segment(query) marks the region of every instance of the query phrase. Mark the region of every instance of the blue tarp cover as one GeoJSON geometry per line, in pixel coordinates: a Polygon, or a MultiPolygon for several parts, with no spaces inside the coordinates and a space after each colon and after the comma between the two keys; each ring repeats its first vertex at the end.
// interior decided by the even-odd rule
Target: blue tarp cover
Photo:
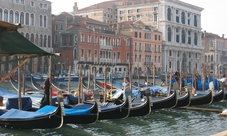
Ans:
{"type": "Polygon", "coordinates": [[[65,108],[65,112],[66,116],[82,115],[90,115],[90,110],[93,105],[94,104],[81,104],[83,103],[75,105],[73,108],[65,108]]]}
{"type": "MultiPolygon", "coordinates": [[[[22,110],[28,110],[32,108],[32,101],[30,97],[23,97],[21,98],[22,104],[22,110]]],[[[8,100],[6,104],[6,109],[12,109],[10,108],[17,109],[18,109],[18,98],[8,98],[8,100]]]]}
{"type": "Polygon", "coordinates": [[[24,119],[28,119],[37,118],[48,115],[52,113],[56,110],[57,107],[48,105],[44,107],[36,111],[37,112],[26,111],[15,109],[11,109],[7,111],[7,112],[0,116],[0,119],[17,119],[19,120],[24,119]]]}

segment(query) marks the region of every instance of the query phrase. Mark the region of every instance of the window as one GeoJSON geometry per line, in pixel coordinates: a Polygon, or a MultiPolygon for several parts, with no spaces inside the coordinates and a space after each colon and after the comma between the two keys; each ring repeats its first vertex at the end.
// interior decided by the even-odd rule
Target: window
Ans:
{"type": "Polygon", "coordinates": [[[74,45],[77,45],[78,43],[78,37],[76,33],[74,36],[74,45]]]}
{"type": "Polygon", "coordinates": [[[185,12],[182,12],[181,15],[181,23],[184,24],[185,24],[185,12]]]}
{"type": "MultiPolygon", "coordinates": [[[[15,23],[19,23],[20,22],[19,19],[19,12],[17,10],[15,13],[15,23]]],[[[1,15],[0,16],[0,21],[1,19],[1,15]]],[[[0,13],[1,14],[1,11],[0,13]]]]}
{"type": "Polygon", "coordinates": [[[157,22],[157,18],[158,18],[157,14],[154,14],[154,21],[157,22]]]}
{"type": "Polygon", "coordinates": [[[194,45],[197,45],[197,33],[194,33],[194,45]]]}
{"type": "Polygon", "coordinates": [[[34,26],[34,21],[35,23],[34,18],[34,14],[31,14],[30,17],[31,20],[30,25],[33,26],[34,26]]]}
{"type": "Polygon", "coordinates": [[[10,23],[14,23],[14,14],[12,10],[10,12],[10,16],[9,21],[10,23]]]}
{"type": "Polygon", "coordinates": [[[172,39],[171,34],[171,29],[172,28],[168,27],[168,41],[171,41],[171,37],[172,39]]]}
{"type": "Polygon", "coordinates": [[[47,27],[47,17],[45,16],[44,15],[43,22],[44,27],[47,27]]]}
{"type": "Polygon", "coordinates": [[[21,0],[21,4],[25,5],[24,4],[24,0],[21,0]]]}
{"type": "Polygon", "coordinates": [[[137,32],[134,32],[134,37],[136,37],[137,39],[138,35],[137,32]]]}
{"type": "Polygon", "coordinates": [[[197,27],[197,17],[198,16],[194,15],[194,26],[197,27]]]}
{"type": "Polygon", "coordinates": [[[42,15],[40,15],[40,27],[42,27],[42,23],[43,19],[42,15]]]}
{"type": "Polygon", "coordinates": [[[132,13],[132,10],[128,10],[128,13],[132,13]]]}
{"type": "Polygon", "coordinates": [[[8,22],[8,10],[5,9],[4,12],[4,21],[7,22],[8,22]]]}
{"type": "Polygon", "coordinates": [[[41,2],[40,4],[40,8],[42,9],[43,8],[43,4],[41,2]]]}
{"type": "Polygon", "coordinates": [[[81,43],[84,43],[84,34],[81,34],[81,43]]]}
{"type": "Polygon", "coordinates": [[[26,22],[25,21],[26,25],[29,25],[29,13],[26,13],[26,20],[25,18],[26,22]]]}
{"type": "Polygon", "coordinates": [[[191,31],[188,31],[188,44],[191,44],[191,31]]]}
{"type": "Polygon", "coordinates": [[[32,0],[30,4],[32,8],[33,6],[34,8],[35,4],[32,0]]]}
{"type": "Polygon", "coordinates": [[[141,12],[141,10],[139,9],[137,9],[137,13],[141,12]]]}
{"type": "Polygon", "coordinates": [[[125,12],[121,11],[118,13],[122,14],[125,12]]]}
{"type": "Polygon", "coordinates": [[[132,17],[130,16],[128,16],[128,21],[131,21],[132,19],[132,17]]]}
{"type": "Polygon", "coordinates": [[[182,43],[185,43],[185,36],[186,38],[185,34],[185,30],[182,30],[182,43]]]}
{"type": "Polygon", "coordinates": [[[118,18],[121,20],[119,21],[123,21],[123,17],[118,18]]]}
{"type": "Polygon", "coordinates": [[[169,7],[167,10],[167,20],[170,21],[171,21],[171,9],[169,7]]]}
{"type": "Polygon", "coordinates": [[[136,18],[136,20],[141,20],[141,16],[139,15],[137,15],[136,18]]]}
{"type": "Polygon", "coordinates": [[[154,7],[154,11],[157,11],[158,9],[158,7],[154,7]]]}

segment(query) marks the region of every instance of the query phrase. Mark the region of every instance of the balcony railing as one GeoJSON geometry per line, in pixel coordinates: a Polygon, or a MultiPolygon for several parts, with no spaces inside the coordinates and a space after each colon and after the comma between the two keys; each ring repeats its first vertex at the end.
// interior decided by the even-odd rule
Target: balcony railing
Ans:
{"type": "Polygon", "coordinates": [[[108,45],[100,45],[100,49],[112,50],[114,48],[112,46],[108,45]]]}

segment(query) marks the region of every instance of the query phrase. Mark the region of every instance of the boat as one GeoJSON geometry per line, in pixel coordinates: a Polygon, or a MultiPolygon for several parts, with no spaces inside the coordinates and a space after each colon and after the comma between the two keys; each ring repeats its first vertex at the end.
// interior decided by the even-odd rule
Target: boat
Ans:
{"type": "MultiPolygon", "coordinates": [[[[25,93],[30,94],[34,93],[38,93],[43,94],[44,93],[43,89],[41,90],[39,90],[35,88],[33,88],[27,85],[25,85],[25,93]]],[[[16,81],[10,76],[10,80],[9,81],[12,86],[15,90],[19,91],[18,88],[18,82],[16,81]]]]}
{"type": "Polygon", "coordinates": [[[131,99],[129,96],[122,104],[116,105],[115,105],[113,101],[107,102],[102,103],[104,104],[100,104],[100,109],[99,116],[98,120],[113,119],[124,119],[128,117],[130,113],[130,107],[131,99]]]}
{"type": "Polygon", "coordinates": [[[146,92],[146,96],[141,99],[142,98],[133,98],[131,104],[130,112],[129,117],[141,116],[145,116],[150,114],[151,110],[151,104],[152,106],[151,99],[150,90],[146,90],[147,94],[146,92]]]}
{"type": "Polygon", "coordinates": [[[191,92],[189,91],[187,91],[184,95],[178,96],[177,101],[177,105],[173,108],[181,107],[185,107],[190,105],[191,101],[191,92]]]}
{"type": "Polygon", "coordinates": [[[62,93],[60,91],[57,96],[58,96],[58,105],[57,107],[48,105],[34,112],[30,111],[26,111],[15,109],[13,109],[13,108],[7,111],[0,116],[0,126],[1,128],[20,129],[41,129],[56,128],[60,128],[63,124],[63,116],[64,112],[63,108],[62,104],[63,105],[62,93]]]}
{"type": "MultiPolygon", "coordinates": [[[[149,89],[150,91],[151,97],[152,95],[151,100],[151,108],[152,110],[166,108],[172,108],[176,106],[177,102],[177,95],[176,91],[173,91],[170,96],[157,96],[155,95],[157,90],[160,91],[160,90],[162,91],[167,89],[167,87],[155,86],[151,86],[144,89],[149,89]]],[[[134,89],[133,94],[137,95],[138,89],[134,87],[134,89]]],[[[114,86],[117,85],[115,86],[120,86],[120,83],[114,82],[113,81],[114,86]]]]}
{"type": "Polygon", "coordinates": [[[98,106],[97,102],[83,102],[85,103],[81,103],[77,104],[70,108],[65,108],[64,124],[69,124],[67,123],[74,124],[92,124],[96,122],[98,120],[99,116],[98,106]]]}
{"type": "Polygon", "coordinates": [[[159,97],[152,97],[152,102],[153,106],[151,106],[152,110],[166,108],[174,108],[177,104],[177,94],[175,90],[172,94],[169,95],[171,96],[159,97]]]}
{"type": "Polygon", "coordinates": [[[213,98],[212,91],[208,91],[207,93],[203,94],[197,94],[196,96],[192,95],[191,100],[190,106],[195,105],[212,104],[211,103],[213,102],[213,98]]]}

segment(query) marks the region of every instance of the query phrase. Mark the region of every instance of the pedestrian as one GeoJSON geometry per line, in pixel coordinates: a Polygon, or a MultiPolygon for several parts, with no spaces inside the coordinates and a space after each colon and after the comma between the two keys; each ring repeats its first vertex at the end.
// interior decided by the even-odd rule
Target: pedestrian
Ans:
{"type": "MultiPolygon", "coordinates": [[[[50,88],[52,87],[50,82],[48,77],[44,82],[43,86],[44,90],[44,95],[41,101],[41,103],[40,108],[44,107],[46,105],[50,105],[50,88]]],[[[54,75],[53,76],[52,74],[51,79],[54,80],[54,75]]]]}

